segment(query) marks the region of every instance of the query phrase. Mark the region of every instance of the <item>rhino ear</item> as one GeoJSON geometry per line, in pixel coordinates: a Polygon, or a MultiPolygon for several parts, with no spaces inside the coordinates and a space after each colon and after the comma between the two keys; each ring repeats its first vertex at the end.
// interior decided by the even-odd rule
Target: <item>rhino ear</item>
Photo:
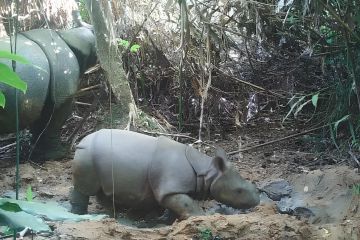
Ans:
{"type": "Polygon", "coordinates": [[[220,171],[220,172],[224,172],[228,169],[228,165],[226,153],[222,148],[218,148],[216,151],[215,157],[214,157],[212,162],[213,162],[214,167],[220,171]]]}

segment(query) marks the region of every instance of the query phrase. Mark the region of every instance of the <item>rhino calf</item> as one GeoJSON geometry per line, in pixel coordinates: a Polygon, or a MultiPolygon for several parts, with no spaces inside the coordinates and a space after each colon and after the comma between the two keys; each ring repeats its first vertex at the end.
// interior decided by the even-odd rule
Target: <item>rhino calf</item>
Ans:
{"type": "Polygon", "coordinates": [[[116,203],[122,206],[146,209],[159,205],[176,213],[180,219],[185,219],[190,216],[202,214],[202,210],[193,199],[213,199],[235,208],[241,209],[255,207],[259,202],[259,193],[254,184],[243,179],[236,170],[230,167],[224,151],[218,150],[216,156],[212,158],[198,151],[192,147],[161,136],[157,138],[135,132],[112,129],[103,129],[87,136],[78,144],[73,162],[73,188],[70,199],[73,213],[86,214],[90,196],[96,195],[101,189],[106,196],[112,196],[116,203]]]}

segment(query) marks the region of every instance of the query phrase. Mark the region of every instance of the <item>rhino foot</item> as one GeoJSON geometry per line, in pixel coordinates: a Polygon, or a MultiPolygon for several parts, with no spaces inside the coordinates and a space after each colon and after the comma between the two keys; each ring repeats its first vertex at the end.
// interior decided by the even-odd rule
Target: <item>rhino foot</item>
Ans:
{"type": "Polygon", "coordinates": [[[87,214],[88,211],[89,197],[79,192],[73,188],[70,191],[70,198],[71,208],[71,212],[75,214],[87,214]]]}
{"type": "Polygon", "coordinates": [[[192,198],[185,194],[174,194],[165,197],[162,205],[166,208],[174,212],[178,215],[180,220],[182,220],[186,219],[191,216],[204,215],[204,212],[192,198]]]}

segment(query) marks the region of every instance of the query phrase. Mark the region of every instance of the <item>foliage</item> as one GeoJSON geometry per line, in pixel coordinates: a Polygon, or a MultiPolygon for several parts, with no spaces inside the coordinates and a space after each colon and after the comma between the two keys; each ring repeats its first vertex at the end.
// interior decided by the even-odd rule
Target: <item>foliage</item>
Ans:
{"type": "Polygon", "coordinates": [[[83,21],[90,24],[91,22],[89,14],[86,8],[85,1],[86,0],[81,0],[79,1],[78,2],[79,6],[78,6],[80,14],[81,17],[83,21]]]}
{"type": "Polygon", "coordinates": [[[319,95],[319,93],[314,93],[316,94],[313,94],[301,96],[294,95],[289,101],[289,103],[288,103],[291,107],[289,111],[285,117],[284,116],[283,122],[288,118],[291,113],[293,113],[293,114],[296,119],[297,116],[302,110],[305,106],[311,103],[316,110],[318,101],[319,95]]]}
{"type": "MultiPolygon", "coordinates": [[[[120,38],[118,38],[117,41],[118,41],[118,45],[123,47],[127,49],[128,47],[129,49],[130,43],[130,42],[126,40],[124,40],[120,38]]],[[[138,51],[140,47],[141,46],[137,44],[133,44],[130,48],[130,52],[134,53],[138,52],[138,51]]]]}
{"type": "MultiPolygon", "coordinates": [[[[3,83],[7,85],[20,90],[24,93],[26,92],[27,88],[27,84],[15,73],[9,67],[3,63],[0,63],[0,83],[3,83]]],[[[29,64],[29,62],[24,58],[18,55],[10,53],[11,52],[5,51],[0,51],[0,58],[16,61],[23,64],[29,64]]],[[[4,108],[6,103],[5,99],[5,95],[0,91],[0,107],[4,108]]]]}
{"type": "Polygon", "coordinates": [[[305,113],[307,112],[304,107],[311,103],[317,112],[316,116],[316,120],[323,123],[332,124],[330,130],[334,141],[336,141],[340,124],[344,131],[348,125],[348,134],[352,143],[358,142],[360,135],[360,123],[358,119],[360,115],[360,64],[360,33],[359,29],[360,23],[360,2],[349,0],[337,1],[333,0],[327,1],[322,0],[316,1],[304,0],[306,1],[289,1],[287,6],[283,6],[278,5],[278,12],[279,20],[272,19],[271,25],[278,31],[270,34],[279,34],[288,41],[302,43],[301,47],[302,55],[310,59],[320,59],[322,62],[322,67],[323,77],[327,80],[316,93],[310,93],[296,94],[289,102],[290,110],[285,117],[284,120],[288,118],[292,113],[296,119],[301,111],[305,113]]]}
{"type": "Polygon", "coordinates": [[[203,240],[209,240],[213,239],[213,235],[211,230],[209,229],[204,229],[200,231],[200,239],[203,240]]]}
{"type": "Polygon", "coordinates": [[[30,202],[33,200],[33,194],[32,190],[31,185],[28,185],[28,187],[26,193],[26,200],[30,202]]]}

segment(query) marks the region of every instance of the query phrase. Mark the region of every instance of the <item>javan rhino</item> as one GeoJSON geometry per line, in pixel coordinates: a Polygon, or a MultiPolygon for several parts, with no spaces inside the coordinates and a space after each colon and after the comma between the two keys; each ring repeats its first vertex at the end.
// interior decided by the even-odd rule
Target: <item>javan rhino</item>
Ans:
{"type": "MultiPolygon", "coordinates": [[[[60,129],[64,122],[71,112],[72,95],[78,90],[80,75],[88,68],[96,63],[95,36],[90,25],[82,25],[72,29],[61,31],[56,31],[49,29],[37,29],[17,34],[17,54],[22,56],[30,61],[32,65],[16,64],[16,71],[20,78],[26,82],[28,86],[26,94],[18,94],[19,98],[19,111],[20,129],[30,127],[34,139],[37,139],[40,133],[45,129],[38,145],[48,153],[54,157],[60,156],[64,152],[51,150],[61,150],[60,139],[60,129]]],[[[0,134],[15,132],[15,93],[14,89],[0,83],[0,89],[5,95],[7,100],[5,109],[0,108],[0,134]]],[[[0,50],[10,51],[10,41],[9,37],[0,38],[0,50]]],[[[1,62],[6,64],[11,67],[11,61],[2,59],[1,62]]]]}
{"type": "Polygon", "coordinates": [[[212,158],[198,151],[192,147],[161,136],[157,138],[135,132],[111,129],[103,129],[85,137],[77,146],[73,163],[73,187],[70,198],[73,213],[86,214],[90,196],[97,195],[100,191],[107,196],[112,196],[117,204],[121,206],[143,209],[152,208],[159,205],[176,213],[181,220],[193,215],[198,215],[203,212],[193,199],[214,199],[235,208],[250,208],[256,206],[259,202],[259,193],[255,185],[243,179],[236,170],[230,167],[224,151],[220,149],[216,156],[212,158]]]}

